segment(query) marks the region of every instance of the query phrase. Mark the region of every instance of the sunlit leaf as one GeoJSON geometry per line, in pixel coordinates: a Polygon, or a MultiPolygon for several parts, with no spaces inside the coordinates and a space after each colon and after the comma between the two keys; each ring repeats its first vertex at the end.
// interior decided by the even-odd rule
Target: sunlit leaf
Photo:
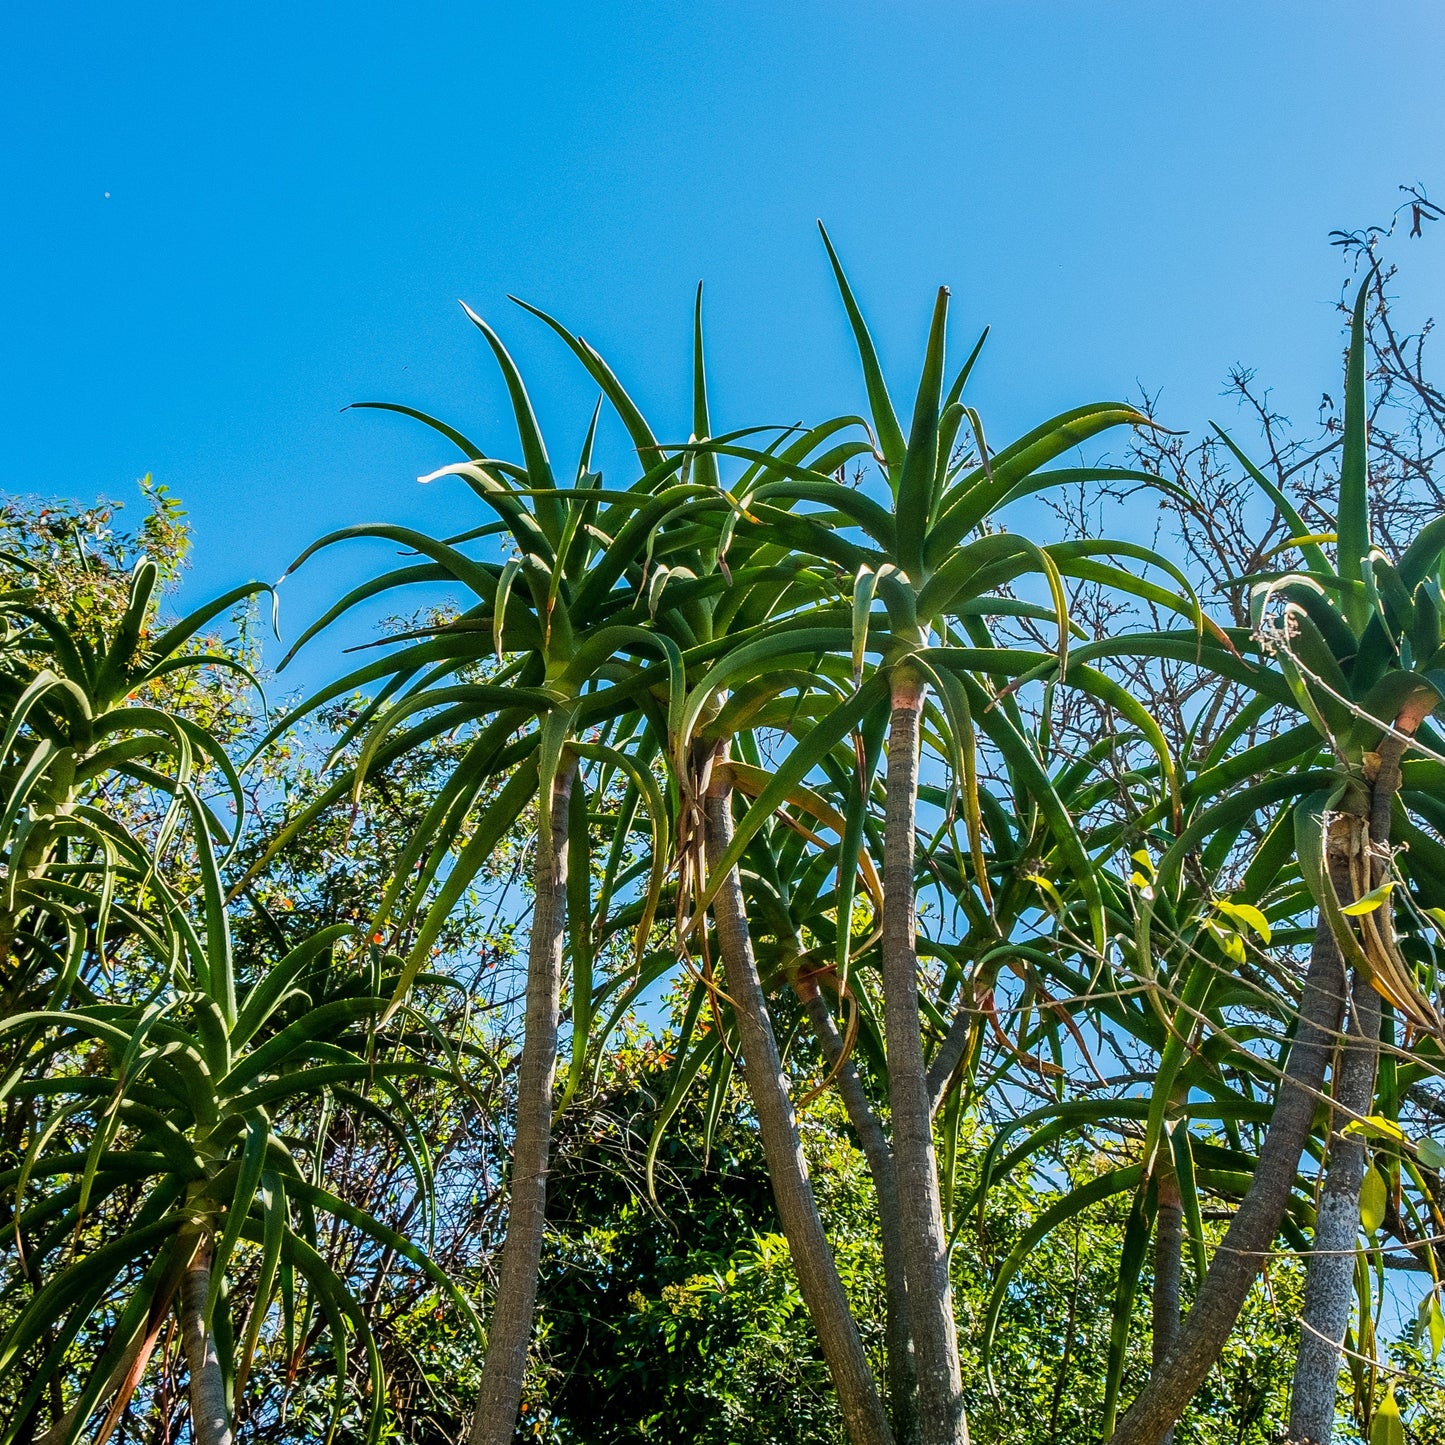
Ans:
{"type": "Polygon", "coordinates": [[[1350,917],[1362,916],[1375,911],[1385,904],[1395,886],[1394,880],[1387,880],[1352,903],[1341,906],[1340,913],[1350,917]]]}
{"type": "Polygon", "coordinates": [[[1366,1233],[1371,1235],[1377,1232],[1383,1224],[1388,1204],[1388,1190],[1386,1181],[1377,1168],[1371,1167],[1366,1169],[1360,1192],[1360,1210],[1361,1226],[1366,1233]]]}

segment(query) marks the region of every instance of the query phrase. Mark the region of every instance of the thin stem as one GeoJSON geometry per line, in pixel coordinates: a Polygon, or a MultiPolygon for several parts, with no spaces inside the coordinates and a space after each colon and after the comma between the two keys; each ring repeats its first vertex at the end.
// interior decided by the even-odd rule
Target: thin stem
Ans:
{"type": "MultiPolygon", "coordinates": [[[[1180,1321],[1183,1232],[1183,1211],[1178,1179],[1167,1145],[1161,1152],[1161,1165],[1158,1180],[1154,1273],[1152,1291],[1152,1365],[1156,1370],[1164,1363],[1177,1335],[1180,1321]]],[[[1172,1426],[1161,1439],[1160,1445],[1172,1445],[1174,1433],[1172,1426]]]]}
{"type": "MultiPolygon", "coordinates": [[[[1298,1350],[1292,1384],[1289,1436],[1297,1445],[1327,1445],[1334,1431],[1342,1348],[1350,1319],[1356,1268],[1355,1252],[1360,1228],[1360,1195],[1368,1158],[1363,1137],[1345,1132],[1350,1121],[1370,1114],[1377,1078],[1381,1021],[1380,998],[1368,976],[1358,968],[1353,972],[1349,1023],[1335,1082],[1325,1178],[1318,1205],[1312,1253],[1308,1262],[1298,1350]]],[[[1357,861],[1365,870],[1358,881],[1368,890],[1383,880],[1392,820],[1392,804],[1399,785],[1405,741],[1389,734],[1380,746],[1372,788],[1366,849],[1357,861]]]]}
{"type": "Polygon", "coordinates": [[[518,1096],[506,1238],[478,1400],[469,1435],[470,1445],[511,1445],[519,1411],[535,1311],[538,1273],[545,1226],[546,1194],[559,1020],[563,942],[566,921],[567,825],[569,803],[576,767],[575,758],[565,752],[552,786],[550,828],[537,850],[534,911],[530,936],[524,1041],[518,1073],[518,1096]]]}

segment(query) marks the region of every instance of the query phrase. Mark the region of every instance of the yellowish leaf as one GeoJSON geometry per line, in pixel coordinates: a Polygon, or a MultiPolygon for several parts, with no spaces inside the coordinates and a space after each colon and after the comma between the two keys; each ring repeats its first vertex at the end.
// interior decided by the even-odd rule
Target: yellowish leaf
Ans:
{"type": "Polygon", "coordinates": [[[1383,1137],[1399,1142],[1405,1142],[1407,1137],[1398,1124],[1389,1119],[1379,1115],[1371,1115],[1364,1118],[1351,1121],[1342,1132],[1347,1135],[1373,1137],[1383,1137]]]}
{"type": "Polygon", "coordinates": [[[1248,927],[1267,944],[1271,941],[1272,931],[1269,923],[1262,911],[1253,905],[1220,900],[1213,906],[1227,916],[1248,927]]]}
{"type": "Polygon", "coordinates": [[[1341,911],[1346,916],[1352,917],[1365,915],[1378,909],[1386,902],[1395,885],[1393,880],[1388,880],[1352,903],[1343,907],[1341,911]]]}
{"type": "Polygon", "coordinates": [[[1388,1196],[1386,1181],[1376,1168],[1370,1167],[1366,1170],[1360,1193],[1360,1206],[1361,1226],[1367,1234],[1373,1234],[1379,1230],[1384,1220],[1388,1196]]]}
{"type": "Polygon", "coordinates": [[[1037,885],[1054,904],[1061,913],[1064,909],[1064,902],[1055,885],[1049,880],[1038,874],[1027,874],[1026,877],[1037,885]]]}

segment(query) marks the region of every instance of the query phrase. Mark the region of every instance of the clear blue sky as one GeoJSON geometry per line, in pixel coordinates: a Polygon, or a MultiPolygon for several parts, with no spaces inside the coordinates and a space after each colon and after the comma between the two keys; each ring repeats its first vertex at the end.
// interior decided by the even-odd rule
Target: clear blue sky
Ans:
{"type": "MultiPolygon", "coordinates": [[[[1402,181],[1445,189],[1445,92],[1437,82],[1445,13],[1437,3],[884,3],[572,3],[8,5],[0,29],[0,488],[23,492],[126,496],[147,470],[183,497],[198,528],[192,598],[253,575],[271,578],[322,529],[383,518],[453,529],[471,516],[460,488],[417,488],[416,475],[452,458],[426,434],[398,419],[339,410],[357,398],[403,400],[443,414],[501,451],[512,446],[502,395],[481,343],[454,304],[463,297],[500,326],[528,373],[558,454],[573,452],[592,398],[543,329],[503,300],[511,290],[556,311],[610,356],[664,434],[682,433],[691,288],[706,279],[716,426],[833,414],[862,400],[813,220],[828,220],[900,388],[912,385],[934,286],[953,285],[959,344],[986,320],[995,327],[977,395],[995,443],[1065,405],[1160,386],[1160,418],[1193,429],[1223,409],[1218,384],[1232,362],[1256,365],[1285,401],[1309,410],[1338,373],[1338,261],[1326,233],[1387,217],[1402,181]]],[[[1436,311],[1445,281],[1445,231],[1408,251],[1410,304],[1436,311]]],[[[288,585],[283,620],[288,634],[373,553],[288,585]]]]}

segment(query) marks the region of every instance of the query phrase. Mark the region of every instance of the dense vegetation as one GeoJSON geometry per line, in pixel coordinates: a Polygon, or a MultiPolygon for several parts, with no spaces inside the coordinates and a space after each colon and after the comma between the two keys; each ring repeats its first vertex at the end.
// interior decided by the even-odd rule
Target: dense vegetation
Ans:
{"type": "MultiPolygon", "coordinates": [[[[303,555],[366,538],[392,544],[398,562],[339,599],[293,646],[323,649],[337,621],[402,610],[333,682],[268,714],[258,684],[260,583],[171,618],[189,535],[176,501],[155,487],[133,535],[110,508],[8,501],[0,518],[0,1186],[0,1435],[4,1441],[269,1440],[822,1442],[1408,1440],[1444,1438],[1445,1022],[1438,976],[1445,939],[1445,622],[1445,401],[1424,373],[1424,336],[1397,328],[1379,232],[1351,237],[1344,386],[1313,437],[1293,433],[1244,372],[1232,386],[1260,426],[1257,454],[1222,431],[1195,445],[1158,425],[1145,402],[1083,404],[995,450],[966,389],[984,338],[950,370],[941,289],[912,402],[900,415],[839,258],[823,238],[860,358],[868,409],[796,428],[713,428],[698,294],[690,414],[656,430],[595,349],[538,312],[601,393],[574,466],[557,464],[499,334],[469,311],[507,382],[519,439],[514,456],[398,404],[459,457],[432,474],[470,492],[475,514],[445,539],[382,523],[324,537],[303,555]]],[[[1415,230],[1438,213],[1412,195],[1415,230]]]]}

